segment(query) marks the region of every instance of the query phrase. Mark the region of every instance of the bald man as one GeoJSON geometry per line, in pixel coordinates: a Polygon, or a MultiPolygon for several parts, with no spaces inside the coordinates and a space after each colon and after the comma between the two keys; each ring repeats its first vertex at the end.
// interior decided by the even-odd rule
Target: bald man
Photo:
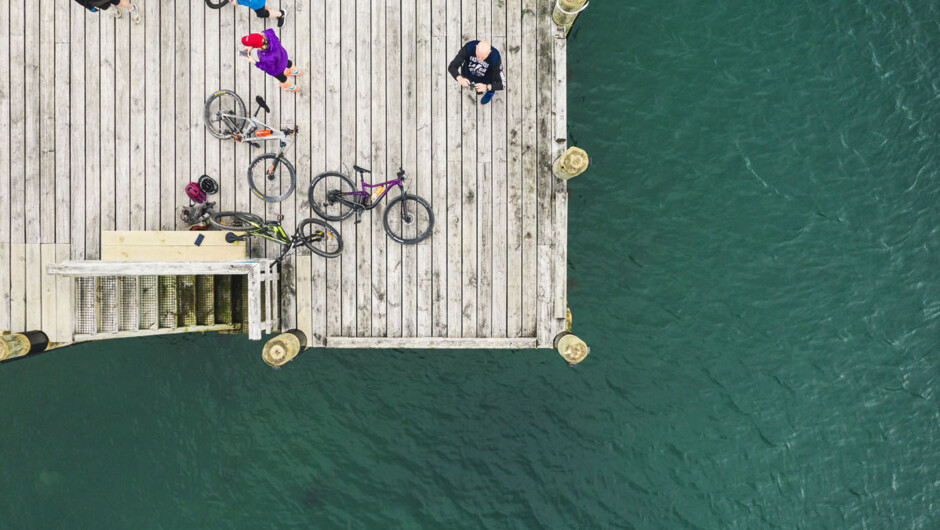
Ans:
{"type": "Polygon", "coordinates": [[[472,84],[477,92],[486,94],[481,101],[481,105],[489,102],[494,92],[503,90],[505,86],[505,81],[499,52],[486,41],[470,41],[463,46],[449,65],[448,70],[455,80],[464,87],[468,87],[472,84]]]}

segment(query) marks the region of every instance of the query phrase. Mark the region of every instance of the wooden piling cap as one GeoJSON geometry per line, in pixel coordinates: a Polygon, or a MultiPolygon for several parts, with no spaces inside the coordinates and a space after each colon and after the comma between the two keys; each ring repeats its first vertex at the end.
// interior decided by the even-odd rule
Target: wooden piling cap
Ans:
{"type": "Polygon", "coordinates": [[[583,149],[576,147],[570,147],[563,155],[560,164],[563,170],[569,174],[576,175],[586,170],[590,164],[590,159],[587,153],[583,149]]]}
{"type": "Polygon", "coordinates": [[[284,365],[298,355],[302,347],[300,341],[295,335],[289,333],[285,333],[273,338],[268,341],[263,348],[262,357],[265,362],[271,366],[276,367],[284,365]]]}
{"type": "Polygon", "coordinates": [[[573,334],[566,332],[562,332],[555,340],[556,351],[570,364],[577,364],[581,362],[586,358],[590,351],[585,342],[573,334]]]}
{"type": "Polygon", "coordinates": [[[15,334],[6,333],[0,336],[0,360],[21,356],[27,354],[30,349],[30,343],[29,339],[26,335],[17,333],[15,334]]]}

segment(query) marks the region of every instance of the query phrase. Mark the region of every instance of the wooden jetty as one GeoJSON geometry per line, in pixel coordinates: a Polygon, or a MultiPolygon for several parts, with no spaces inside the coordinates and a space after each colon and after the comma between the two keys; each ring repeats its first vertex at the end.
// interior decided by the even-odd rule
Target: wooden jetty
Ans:
{"type": "MultiPolygon", "coordinates": [[[[280,0],[289,13],[279,36],[295,63],[305,70],[297,95],[281,91],[276,82],[237,56],[241,36],[274,26],[246,8],[229,6],[214,11],[195,0],[135,0],[143,14],[142,24],[88,12],[70,0],[31,3],[13,0],[0,9],[0,43],[6,55],[0,62],[0,128],[11,138],[0,147],[0,319],[0,331],[44,330],[53,343],[132,335],[141,330],[142,308],[125,328],[120,317],[98,315],[84,334],[77,332],[78,297],[99,308],[108,295],[80,293],[74,270],[101,258],[103,232],[185,230],[176,210],[189,204],[183,185],[206,173],[221,182],[216,209],[249,211],[269,219],[281,214],[287,233],[311,213],[306,195],[312,177],[329,169],[350,172],[354,163],[372,169],[374,180],[389,180],[401,166],[406,172],[408,189],[430,201],[436,218],[432,236],[416,246],[401,246],[385,236],[380,208],[366,213],[361,224],[337,222],[346,246],[341,257],[331,260],[300,254],[283,262],[273,298],[277,316],[267,320],[266,332],[296,328],[304,332],[309,346],[372,348],[549,348],[566,327],[567,182],[552,175],[552,164],[566,150],[566,31],[552,23],[553,0],[353,0],[280,0]],[[207,97],[220,88],[235,90],[248,103],[261,94],[272,108],[266,122],[299,127],[298,143],[287,155],[297,168],[297,192],[281,203],[264,203],[251,195],[245,175],[250,158],[262,151],[213,138],[204,127],[203,110],[207,97]],[[507,88],[485,106],[450,78],[445,68],[464,41],[486,38],[503,54],[507,88]]],[[[278,256],[273,244],[252,240],[248,257],[263,259],[278,256]]],[[[180,293],[166,293],[182,305],[189,280],[179,280],[180,293]]],[[[145,280],[115,286],[141,295],[145,280]]],[[[166,329],[205,331],[196,324],[166,329]]],[[[211,327],[239,330],[237,322],[211,327]]],[[[159,322],[146,325],[150,331],[164,328],[159,322]]]]}

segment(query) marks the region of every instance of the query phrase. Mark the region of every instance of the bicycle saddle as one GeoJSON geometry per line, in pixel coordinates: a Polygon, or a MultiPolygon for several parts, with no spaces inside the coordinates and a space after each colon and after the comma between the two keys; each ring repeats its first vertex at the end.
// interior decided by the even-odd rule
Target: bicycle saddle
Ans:
{"type": "Polygon", "coordinates": [[[358,172],[367,173],[371,174],[371,171],[367,169],[355,165],[354,164],[353,169],[358,172]]]}
{"type": "Polygon", "coordinates": [[[264,99],[260,96],[256,96],[255,100],[258,105],[267,113],[270,113],[270,109],[267,105],[264,99]]]}

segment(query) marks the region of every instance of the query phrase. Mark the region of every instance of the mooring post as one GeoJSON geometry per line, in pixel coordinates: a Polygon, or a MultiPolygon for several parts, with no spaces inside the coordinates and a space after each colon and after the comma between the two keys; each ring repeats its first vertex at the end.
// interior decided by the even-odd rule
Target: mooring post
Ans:
{"type": "Polygon", "coordinates": [[[0,361],[7,360],[27,355],[44,351],[48,346],[49,342],[48,336],[42,331],[37,330],[26,332],[0,335],[0,361]]]}
{"type": "Polygon", "coordinates": [[[556,25],[564,28],[566,38],[574,22],[577,18],[580,12],[587,8],[589,3],[588,0],[556,0],[552,16],[553,21],[556,25]]]}
{"type": "Polygon", "coordinates": [[[307,337],[303,332],[297,329],[292,329],[273,338],[268,341],[263,348],[262,357],[265,362],[271,366],[277,368],[292,360],[302,351],[307,347],[307,337]]]}
{"type": "Polygon", "coordinates": [[[554,161],[552,169],[555,176],[562,180],[567,180],[579,175],[589,168],[591,164],[590,156],[583,149],[576,147],[571,147],[564,152],[559,158],[554,161]]]}
{"type": "Polygon", "coordinates": [[[569,366],[573,366],[583,361],[590,352],[590,349],[584,341],[571,333],[572,323],[572,317],[570,308],[566,307],[565,329],[556,336],[553,343],[556,350],[565,359],[569,366]]]}
{"type": "Polygon", "coordinates": [[[583,361],[590,352],[590,349],[583,340],[568,331],[563,331],[556,336],[554,340],[554,346],[556,350],[565,360],[569,365],[573,366],[583,361]]]}

